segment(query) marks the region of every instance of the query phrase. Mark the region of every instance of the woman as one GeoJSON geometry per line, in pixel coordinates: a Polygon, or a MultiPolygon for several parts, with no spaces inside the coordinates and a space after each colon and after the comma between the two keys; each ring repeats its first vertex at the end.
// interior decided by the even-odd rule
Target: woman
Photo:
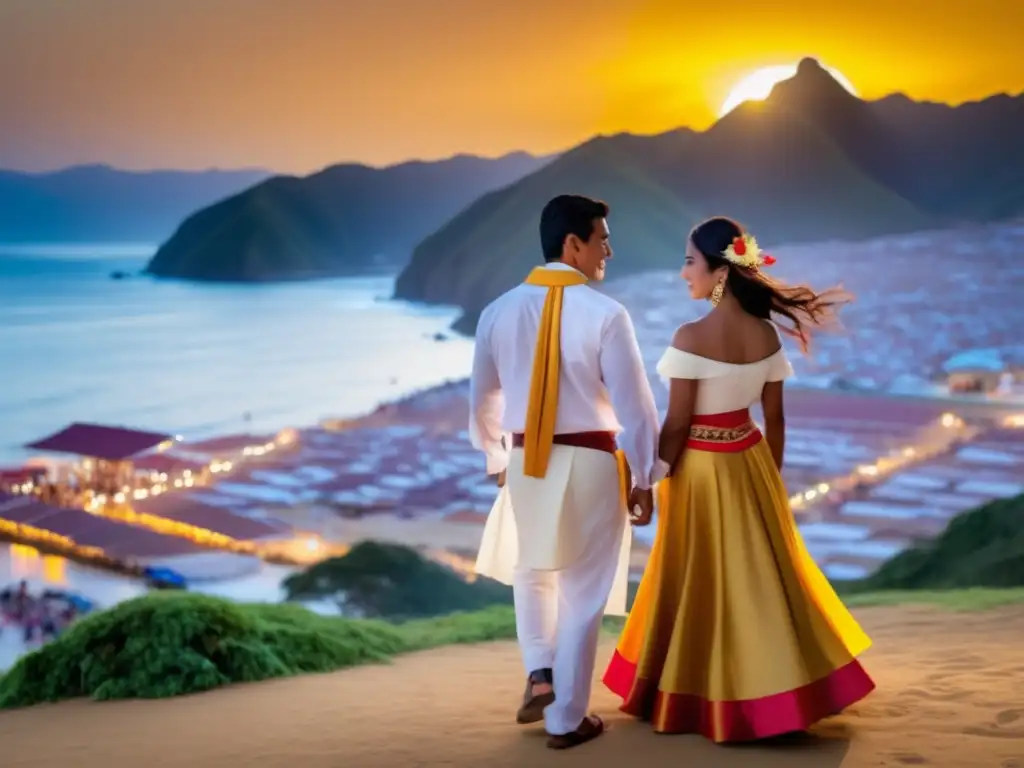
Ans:
{"type": "Polygon", "coordinates": [[[774,262],[732,219],[712,218],[695,227],[689,238],[682,275],[694,298],[709,299],[714,308],[704,317],[679,328],[657,368],[670,383],[670,399],[658,452],[672,470],[658,488],[658,529],[651,555],[619,644],[604,677],[605,684],[624,700],[622,711],[651,721],[656,732],[699,733],[717,742],[759,739],[801,730],[865,697],[875,685],[855,658],[871,644],[808,553],[797,530],[780,473],[784,446],[783,380],[793,373],[772,318],[781,316],[789,324],[778,329],[796,338],[806,353],[812,327],[824,325],[850,297],[837,288],[819,293],[803,286],[784,286],[761,271],[774,262]],[[749,407],[760,399],[764,411],[765,437],[750,420],[749,407]]]}

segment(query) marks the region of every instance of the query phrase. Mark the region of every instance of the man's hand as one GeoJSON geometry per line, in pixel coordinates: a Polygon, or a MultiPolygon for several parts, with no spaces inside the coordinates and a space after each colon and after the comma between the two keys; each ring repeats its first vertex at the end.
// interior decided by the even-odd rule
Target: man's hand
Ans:
{"type": "Polygon", "coordinates": [[[653,493],[651,489],[642,489],[634,487],[629,495],[628,506],[630,517],[630,522],[635,526],[645,526],[650,523],[653,515],[654,507],[653,493]]]}
{"type": "Polygon", "coordinates": [[[496,475],[495,475],[497,487],[501,488],[504,487],[506,480],[506,470],[503,470],[496,475]]]}

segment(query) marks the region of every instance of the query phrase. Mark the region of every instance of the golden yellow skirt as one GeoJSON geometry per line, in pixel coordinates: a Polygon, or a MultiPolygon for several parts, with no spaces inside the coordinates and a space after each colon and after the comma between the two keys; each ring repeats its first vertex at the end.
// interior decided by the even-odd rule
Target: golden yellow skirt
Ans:
{"type": "MultiPolygon", "coordinates": [[[[859,701],[874,689],[874,683],[856,659],[871,643],[810,556],[795,525],[784,486],[765,441],[753,426],[731,446],[693,439],[700,425],[691,430],[691,442],[673,476],[659,485],[658,529],[650,557],[620,641],[603,679],[606,686],[623,699],[622,711],[652,722],[655,732],[699,733],[717,742],[759,739],[800,730],[859,701]]],[[[717,414],[717,421],[728,424],[735,414],[717,414]]]]}

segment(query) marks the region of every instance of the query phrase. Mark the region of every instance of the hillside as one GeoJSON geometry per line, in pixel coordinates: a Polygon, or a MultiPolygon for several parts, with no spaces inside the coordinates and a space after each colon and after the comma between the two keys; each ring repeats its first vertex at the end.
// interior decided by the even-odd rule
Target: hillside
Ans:
{"type": "Polygon", "coordinates": [[[34,174],[0,170],[0,243],[109,242],[157,242],[167,237],[181,219],[190,212],[247,187],[267,177],[269,173],[262,170],[156,171],[142,172],[126,171],[103,166],[81,166],[50,173],[34,174]]]}
{"type": "Polygon", "coordinates": [[[650,137],[623,135],[593,139],[508,188],[482,198],[417,246],[396,287],[396,299],[460,305],[466,312],[456,328],[471,333],[480,308],[516,282],[539,260],[538,216],[545,201],[558,193],[576,192],[606,199],[612,208],[610,223],[616,256],[611,268],[612,275],[680,266],[686,232],[700,217],[722,213],[734,216],[751,228],[764,245],[864,238],[973,221],[987,221],[1024,213],[1024,145],[1015,137],[1024,131],[1024,97],[995,96],[982,102],[955,107],[915,102],[899,95],[868,103],[851,95],[812,59],[803,61],[794,79],[778,84],[765,102],[743,104],[703,133],[681,130],[650,137]]]}
{"type": "Polygon", "coordinates": [[[392,268],[405,262],[414,245],[482,194],[507,185],[539,168],[546,160],[519,152],[496,159],[461,156],[438,162],[411,162],[380,169],[354,164],[335,165],[307,177],[276,176],[190,215],[159,249],[146,268],[150,275],[208,281],[261,281],[343,275],[392,268]]]}
{"type": "Polygon", "coordinates": [[[1024,587],[1024,495],[992,502],[958,515],[935,540],[921,543],[894,556],[868,577],[842,586],[843,591],[848,593],[902,590],[1024,587]]]}

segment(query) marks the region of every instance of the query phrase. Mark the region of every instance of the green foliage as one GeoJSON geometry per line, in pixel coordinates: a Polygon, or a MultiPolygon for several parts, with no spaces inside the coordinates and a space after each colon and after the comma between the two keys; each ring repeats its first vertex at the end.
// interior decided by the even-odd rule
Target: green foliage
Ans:
{"type": "Polygon", "coordinates": [[[852,593],[883,590],[937,590],[979,587],[1024,587],[1024,495],[1013,498],[995,501],[955,517],[940,536],[933,541],[919,544],[893,557],[867,578],[840,586],[843,592],[852,593]]]}
{"type": "Polygon", "coordinates": [[[398,620],[437,616],[458,611],[474,611],[496,604],[511,603],[511,589],[488,579],[481,579],[469,584],[453,571],[403,546],[371,541],[358,544],[345,556],[326,560],[286,579],[284,585],[289,600],[334,599],[342,605],[347,615],[398,620]]]}
{"type": "Polygon", "coordinates": [[[321,617],[297,605],[247,605],[195,594],[172,592],[146,595],[82,619],[58,639],[23,657],[0,680],[0,709],[80,697],[102,700],[133,698],[160,698],[204,691],[232,683],[249,682],[313,672],[325,672],[361,664],[385,662],[395,654],[442,645],[479,642],[515,637],[514,621],[510,608],[496,608],[476,614],[457,614],[399,625],[376,621],[321,617]]]}
{"type": "Polygon", "coordinates": [[[844,601],[850,608],[886,606],[928,605],[952,611],[977,611],[1024,603],[1024,588],[970,588],[966,589],[932,590],[890,590],[874,592],[857,593],[844,597],[844,601]]]}
{"type": "Polygon", "coordinates": [[[516,638],[515,617],[511,606],[495,605],[480,611],[469,613],[455,613],[428,619],[415,620],[399,625],[399,629],[407,650],[419,650],[456,644],[467,644],[516,638]]]}

